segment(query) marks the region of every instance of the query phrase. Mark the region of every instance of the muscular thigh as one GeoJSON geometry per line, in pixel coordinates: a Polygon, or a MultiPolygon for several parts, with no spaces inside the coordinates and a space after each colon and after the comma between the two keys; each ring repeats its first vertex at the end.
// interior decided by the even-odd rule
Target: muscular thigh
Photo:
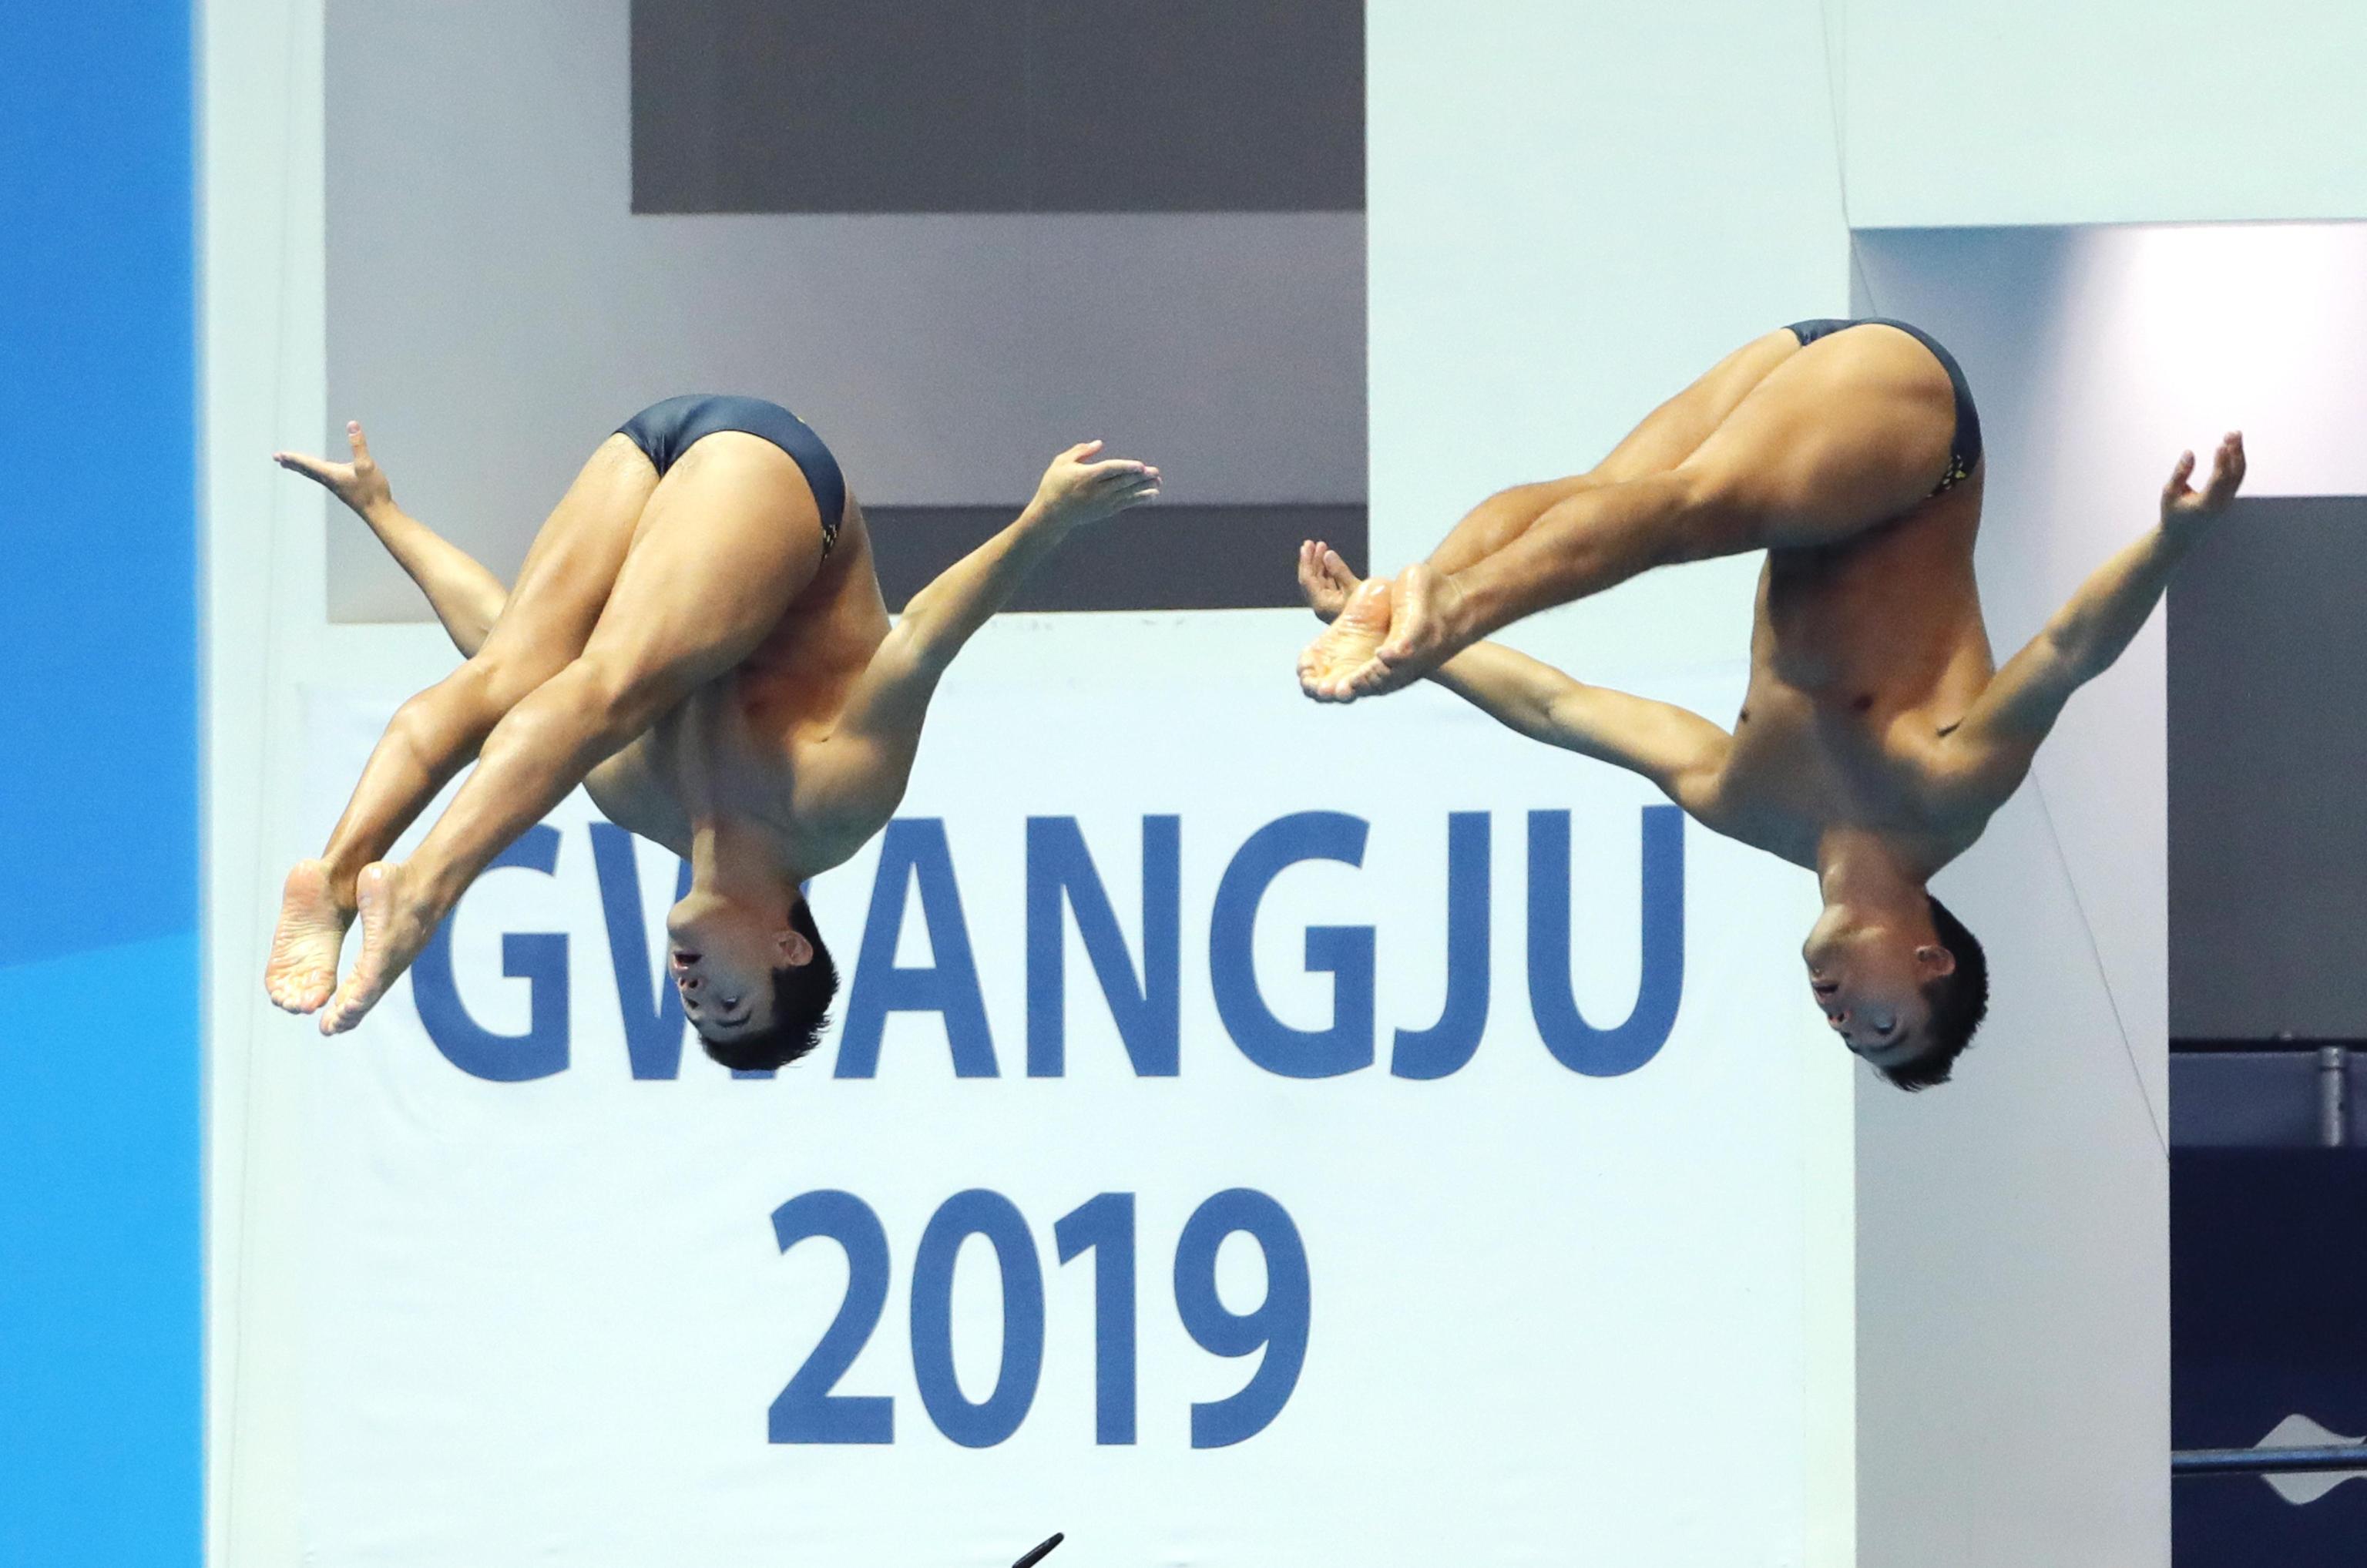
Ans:
{"type": "Polygon", "coordinates": [[[1760,337],[1727,355],[1695,381],[1654,410],[1598,465],[1583,474],[1512,487],[1494,494],[1471,511],[1432,560],[1441,571],[1457,571],[1518,537],[1548,510],[1580,493],[1671,471],[1691,455],[1761,380],[1801,348],[1788,330],[1760,337]]]}
{"type": "Polygon", "coordinates": [[[1716,542],[1722,551],[1827,545],[1908,514],[1929,496],[1948,469],[1955,404],[1946,371],[1920,343],[1894,328],[1869,324],[1833,334],[1795,352],[1752,387],[1681,467],[1700,476],[1716,505],[1716,525],[1737,534],[1716,542]]]}
{"type": "Polygon", "coordinates": [[[671,468],[649,498],[584,652],[632,674],[661,671],[692,683],[712,678],[737,665],[774,630],[819,570],[823,540],[819,509],[802,472],[787,454],[761,438],[735,431],[704,437],[671,468]]]}
{"type": "Polygon", "coordinates": [[[1596,483],[1621,483],[1672,469],[1691,456],[1762,381],[1802,350],[1796,338],[1785,329],[1761,335],[1728,355],[1700,378],[1654,410],[1586,477],[1596,483]]]}
{"type": "Polygon", "coordinates": [[[626,437],[613,435],[592,455],[537,534],[509,597],[473,662],[511,674],[527,690],[582,653],[616,582],[646,507],[660,482],[648,458],[626,437]]]}

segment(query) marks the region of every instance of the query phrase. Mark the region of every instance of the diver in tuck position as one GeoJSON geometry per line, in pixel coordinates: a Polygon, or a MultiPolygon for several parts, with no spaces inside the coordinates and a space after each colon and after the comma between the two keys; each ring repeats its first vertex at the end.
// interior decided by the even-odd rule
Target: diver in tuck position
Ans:
{"type": "Polygon", "coordinates": [[[1298,571],[1309,605],[1331,625],[1299,659],[1301,686],[1317,700],[1351,701],[1431,677],[1515,731],[1641,773],[1703,825],[1817,872],[1825,905],[1803,949],[1815,1001],[1850,1048],[1901,1088],[1943,1083],[1988,1007],[1987,963],[1977,940],[1925,889],[1930,877],[1968,847],[2015,789],[2073,690],[2110,667],[2147,619],[2176,563],[2235,494],[2246,470],[2241,434],[2225,436],[2203,491],[2192,490],[2193,453],[2180,457],[2162,494],[2159,525],[2102,565],[2031,643],[1997,670],[1980,612],[1973,560],[1985,478],[1977,418],[1962,370],[1940,344],[1903,323],[1806,321],[1750,342],[1650,415],[1591,473],[1502,491],[1468,514],[1427,562],[1361,585],[1320,540],[1303,546],[1298,571]],[[1597,593],[1651,567],[1757,550],[1768,552],[1757,592],[1750,685],[1734,732],[1671,705],[1587,685],[1482,637],[1529,614],[1597,593]]]}
{"type": "Polygon", "coordinates": [[[800,884],[849,858],[887,823],[905,790],[932,693],[962,646],[1073,529],[1158,496],[1159,471],[1136,460],[1097,460],[1094,441],[1056,457],[1019,518],[917,594],[890,628],[861,510],[820,437],[784,408],[746,397],[682,397],[648,408],[599,446],[535,539],[514,589],[398,508],[357,424],[349,464],[281,452],[274,460],[324,485],[364,518],[424,591],[466,659],[457,672],[403,704],[384,733],[322,856],[291,870],[266,975],[266,993],[283,1009],[322,1013],[323,1034],[351,1029],[414,959],[472,880],[580,782],[609,819],[688,859],[693,884],[668,915],[671,970],[687,1017],[715,1059],[741,1070],[778,1067],[812,1048],[837,980],[800,884]],[[408,860],[384,860],[399,835],[472,758],[477,767],[408,860]],[[341,941],[358,912],[363,945],[351,972],[337,984],[341,941]]]}

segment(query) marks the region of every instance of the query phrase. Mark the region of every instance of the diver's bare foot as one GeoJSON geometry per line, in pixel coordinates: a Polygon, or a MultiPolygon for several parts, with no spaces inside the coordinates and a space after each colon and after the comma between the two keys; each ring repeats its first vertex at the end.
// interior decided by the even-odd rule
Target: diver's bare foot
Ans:
{"type": "Polygon", "coordinates": [[[1368,665],[1391,628],[1391,585],[1387,579],[1366,579],[1350,597],[1331,625],[1302,653],[1298,665],[1299,681],[1306,695],[1318,701],[1345,701],[1353,699],[1350,679],[1368,665]]]}
{"type": "Polygon", "coordinates": [[[1323,540],[1303,540],[1297,565],[1298,582],[1307,603],[1318,619],[1327,623],[1334,621],[1362,581],[1347,567],[1342,558],[1323,540]]]}
{"type": "Polygon", "coordinates": [[[275,1006],[290,1012],[311,1013],[327,1002],[336,984],[336,968],[345,933],[355,913],[335,897],[326,866],[321,859],[300,860],[288,875],[283,889],[283,903],[266,965],[265,980],[266,994],[275,1006]]]}
{"type": "Polygon", "coordinates": [[[1470,642],[1464,593],[1451,576],[1439,573],[1426,563],[1418,562],[1401,571],[1393,586],[1393,612],[1387,635],[1365,666],[1347,676],[1344,700],[1386,694],[1411,685],[1442,665],[1470,642]]]}
{"type": "Polygon", "coordinates": [[[320,1029],[325,1035],[343,1033],[356,1027],[427,944],[436,924],[411,895],[405,868],[396,862],[377,862],[364,868],[356,882],[363,943],[355,966],[322,1016],[320,1029]]]}

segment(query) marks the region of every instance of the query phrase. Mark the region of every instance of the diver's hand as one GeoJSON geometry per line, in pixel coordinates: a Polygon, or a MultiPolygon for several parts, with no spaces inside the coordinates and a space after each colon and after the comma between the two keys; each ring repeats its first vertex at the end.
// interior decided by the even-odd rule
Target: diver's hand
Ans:
{"type": "Polygon", "coordinates": [[[285,450],[274,453],[273,460],[282,468],[307,477],[327,489],[366,520],[375,509],[393,506],[390,483],[371,457],[359,422],[348,422],[346,432],[353,460],[342,463],[285,450]]]}
{"type": "Polygon", "coordinates": [[[1328,624],[1335,619],[1361,583],[1336,551],[1321,540],[1303,541],[1297,562],[1298,583],[1307,604],[1319,619],[1328,624]]]}
{"type": "Polygon", "coordinates": [[[1134,460],[1091,460],[1104,444],[1095,440],[1077,445],[1059,454],[1048,468],[1027,512],[1035,517],[1063,529],[1103,520],[1127,508],[1156,499],[1160,493],[1160,470],[1134,460]]]}
{"type": "Polygon", "coordinates": [[[2194,452],[2182,453],[2161,495],[2161,519],[2165,532],[2195,532],[2225,509],[2237,492],[2248,468],[2241,432],[2229,432],[2215,451],[2212,473],[2200,493],[2189,483],[2197,465],[2194,452]]]}

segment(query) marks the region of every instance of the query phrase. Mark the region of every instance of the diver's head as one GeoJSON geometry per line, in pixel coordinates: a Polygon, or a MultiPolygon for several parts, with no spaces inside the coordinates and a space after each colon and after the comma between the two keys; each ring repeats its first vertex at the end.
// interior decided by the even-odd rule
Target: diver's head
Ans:
{"type": "Polygon", "coordinates": [[[1977,940],[1937,899],[1924,893],[1920,903],[1871,909],[1829,903],[1803,949],[1815,1001],[1845,1044],[1896,1085],[1910,1092],[1945,1082],[1987,1011],[1988,981],[1985,953],[1977,940]]]}
{"type": "Polygon", "coordinates": [[[696,887],[669,912],[670,969],[686,1017],[712,1059],[737,1071],[775,1070],[809,1053],[818,1042],[840,981],[803,895],[792,885],[778,898],[758,902],[696,887]]]}

